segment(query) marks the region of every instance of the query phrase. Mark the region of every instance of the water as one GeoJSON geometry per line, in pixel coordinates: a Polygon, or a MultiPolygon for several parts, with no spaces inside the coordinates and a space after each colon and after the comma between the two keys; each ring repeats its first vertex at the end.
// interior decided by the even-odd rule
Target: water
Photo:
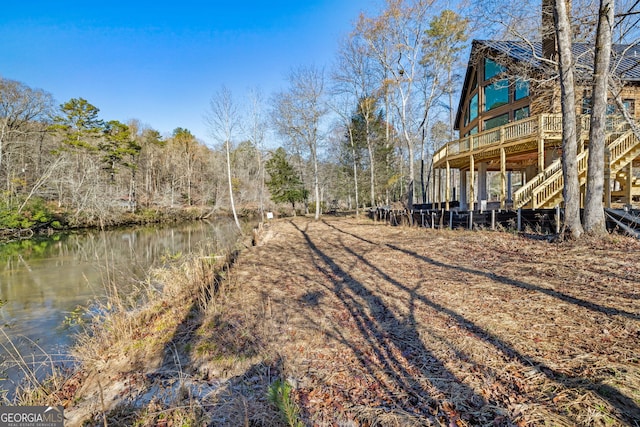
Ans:
{"type": "MultiPolygon", "coordinates": [[[[100,232],[96,231],[58,236],[50,239],[15,242],[0,245],[0,362],[16,358],[14,346],[27,361],[41,361],[44,355],[62,359],[73,339],[73,328],[66,326],[76,313],[95,299],[105,295],[105,285],[111,281],[121,287],[131,286],[132,280],[142,279],[151,266],[159,266],[166,261],[192,252],[214,254],[237,240],[236,226],[226,218],[208,222],[198,222],[169,226],[138,227],[100,232]]],[[[11,388],[23,373],[18,368],[6,369],[0,371],[0,393],[11,388]]]]}

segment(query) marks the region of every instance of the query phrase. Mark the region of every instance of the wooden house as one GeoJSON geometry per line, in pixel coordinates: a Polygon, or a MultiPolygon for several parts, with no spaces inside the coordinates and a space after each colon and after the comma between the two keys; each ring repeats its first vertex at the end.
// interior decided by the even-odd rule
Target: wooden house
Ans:
{"type": "MultiPolygon", "coordinates": [[[[559,79],[552,78],[555,72],[549,61],[555,54],[555,41],[534,42],[475,40],[472,45],[454,127],[459,133],[459,139],[449,142],[435,152],[433,160],[434,199],[448,208],[452,193],[458,195],[461,209],[478,209],[486,201],[504,208],[551,208],[562,203],[563,178],[561,161],[562,131],[559,79]],[[453,170],[458,170],[459,181],[452,183],[453,170]]],[[[635,136],[617,103],[610,101],[605,168],[606,189],[605,202],[609,206],[613,197],[631,204],[634,197],[640,197],[640,180],[635,172],[640,164],[640,140],[635,136]]],[[[619,97],[631,118],[637,119],[640,114],[640,78],[640,47],[614,44],[611,63],[612,75],[622,85],[619,97]]],[[[578,113],[579,177],[583,190],[586,182],[590,103],[590,74],[578,73],[576,92],[578,113]]],[[[594,64],[591,46],[575,43],[573,53],[579,70],[588,69],[594,64]]]]}

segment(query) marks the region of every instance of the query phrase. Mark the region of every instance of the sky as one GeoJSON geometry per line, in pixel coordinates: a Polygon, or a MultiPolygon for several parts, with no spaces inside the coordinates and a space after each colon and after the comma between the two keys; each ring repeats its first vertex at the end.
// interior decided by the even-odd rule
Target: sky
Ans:
{"type": "Polygon", "coordinates": [[[52,94],[58,105],[73,98],[84,98],[100,110],[100,119],[126,122],[133,118],[167,136],[177,127],[189,129],[197,138],[208,144],[213,142],[203,118],[207,111],[210,99],[223,85],[230,89],[237,104],[242,104],[250,88],[260,88],[266,97],[287,88],[286,76],[294,68],[312,65],[329,69],[334,61],[339,40],[350,32],[361,11],[373,17],[381,3],[377,0],[286,0],[164,1],[132,0],[94,1],[36,0],[3,4],[0,20],[0,77],[19,81],[30,87],[44,90],[52,94]]]}

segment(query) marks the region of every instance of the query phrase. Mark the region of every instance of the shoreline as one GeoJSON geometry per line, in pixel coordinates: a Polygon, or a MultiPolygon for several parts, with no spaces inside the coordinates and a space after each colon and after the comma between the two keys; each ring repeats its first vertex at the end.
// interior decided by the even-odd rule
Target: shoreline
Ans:
{"type": "Polygon", "coordinates": [[[113,424],[150,426],[159,424],[271,425],[390,424],[535,425],[540,419],[562,425],[583,425],[602,422],[621,427],[640,415],[640,364],[637,359],[640,312],[636,255],[640,256],[640,244],[636,239],[619,236],[597,241],[553,243],[533,241],[508,233],[431,230],[388,226],[365,219],[324,217],[320,221],[299,217],[268,222],[252,246],[248,235],[231,258],[196,258],[158,273],[149,282],[168,284],[146,305],[104,320],[78,348],[86,358],[84,368],[62,382],[47,404],[64,404],[69,426],[113,424]]]}

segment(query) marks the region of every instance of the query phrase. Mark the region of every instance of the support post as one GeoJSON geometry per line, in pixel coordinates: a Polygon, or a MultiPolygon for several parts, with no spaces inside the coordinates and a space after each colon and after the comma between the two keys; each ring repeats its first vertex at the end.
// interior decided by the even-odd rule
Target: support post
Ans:
{"type": "Polygon", "coordinates": [[[632,205],[633,187],[633,169],[632,162],[630,162],[627,167],[627,173],[625,191],[626,195],[626,199],[627,205],[628,205],[630,209],[632,205]]]}
{"type": "Polygon", "coordinates": [[[537,174],[538,174],[544,171],[545,167],[544,158],[544,139],[540,138],[538,142],[538,162],[537,169],[538,167],[537,174]]]}
{"type": "Polygon", "coordinates": [[[450,193],[451,189],[450,182],[451,173],[450,164],[448,160],[446,162],[445,184],[445,210],[449,211],[450,207],[450,193]]]}
{"type": "Polygon", "coordinates": [[[522,208],[519,208],[517,211],[517,231],[520,232],[522,227],[522,208]]]}
{"type": "Polygon", "coordinates": [[[460,187],[460,210],[467,210],[467,203],[468,205],[467,197],[468,193],[467,192],[467,170],[460,170],[459,176],[460,182],[459,189],[460,187]]]}
{"type": "Polygon", "coordinates": [[[474,158],[471,154],[470,161],[469,194],[468,201],[470,205],[469,207],[469,211],[473,211],[475,208],[475,169],[474,158]]]}
{"type": "Polygon", "coordinates": [[[501,173],[501,184],[500,207],[502,209],[506,209],[507,193],[507,187],[506,164],[506,153],[503,147],[500,149],[501,165],[500,163],[501,173]]]}
{"type": "Polygon", "coordinates": [[[494,230],[496,229],[496,215],[495,210],[492,209],[491,212],[491,229],[494,230]]]}
{"type": "Polygon", "coordinates": [[[607,148],[605,151],[605,160],[604,183],[604,193],[605,201],[604,206],[611,209],[611,182],[610,153],[607,148]]]}

